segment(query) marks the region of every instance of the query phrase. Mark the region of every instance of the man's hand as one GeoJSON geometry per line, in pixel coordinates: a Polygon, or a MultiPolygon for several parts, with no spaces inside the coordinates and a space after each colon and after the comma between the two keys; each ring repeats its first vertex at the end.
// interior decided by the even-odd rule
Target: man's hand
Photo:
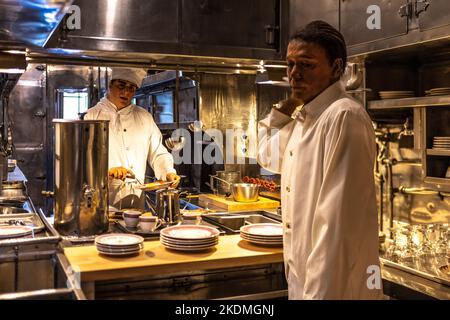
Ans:
{"type": "Polygon", "coordinates": [[[125,180],[128,174],[133,176],[134,175],[132,171],[123,167],[114,167],[109,169],[108,176],[113,178],[116,179],[125,180]]]}
{"type": "Polygon", "coordinates": [[[298,106],[303,105],[302,101],[296,98],[291,97],[287,99],[282,101],[281,101],[275,105],[274,104],[275,109],[285,114],[286,115],[291,116],[294,111],[298,106]]]}
{"type": "Polygon", "coordinates": [[[181,178],[181,177],[174,173],[168,173],[166,176],[166,180],[170,182],[172,181],[171,187],[175,188],[179,185],[181,178]]]}

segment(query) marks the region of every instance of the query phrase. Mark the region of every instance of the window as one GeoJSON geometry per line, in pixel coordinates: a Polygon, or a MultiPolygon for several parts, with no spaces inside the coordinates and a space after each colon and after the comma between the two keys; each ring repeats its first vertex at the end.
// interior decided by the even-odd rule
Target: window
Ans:
{"type": "Polygon", "coordinates": [[[154,101],[154,116],[156,124],[163,124],[172,123],[175,121],[174,117],[173,96],[173,92],[171,91],[164,92],[158,93],[154,95],[155,100],[154,101]]]}
{"type": "Polygon", "coordinates": [[[64,90],[62,93],[62,115],[61,115],[63,119],[79,119],[79,113],[85,113],[88,109],[88,92],[84,91],[64,90]]]}

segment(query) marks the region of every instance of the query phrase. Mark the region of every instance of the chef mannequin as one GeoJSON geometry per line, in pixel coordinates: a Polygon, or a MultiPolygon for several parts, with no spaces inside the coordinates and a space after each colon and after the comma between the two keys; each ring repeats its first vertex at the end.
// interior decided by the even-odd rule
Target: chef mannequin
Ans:
{"type": "Polygon", "coordinates": [[[259,124],[259,148],[258,161],[266,169],[281,174],[281,198],[284,235],[284,259],[290,299],[378,299],[382,297],[381,280],[371,281],[374,271],[379,270],[378,241],[378,228],[373,168],[375,156],[375,145],[374,134],[370,118],[361,104],[346,94],[340,80],[346,64],[346,48],[344,39],[338,31],[325,22],[316,21],[309,24],[290,39],[287,52],[288,76],[291,89],[291,98],[279,104],[259,124]]]}
{"type": "Polygon", "coordinates": [[[146,71],[142,69],[113,68],[112,75],[107,95],[99,101],[97,105],[90,109],[85,116],[84,120],[109,120],[109,204],[116,208],[144,208],[144,196],[142,191],[136,188],[139,183],[144,183],[147,160],[153,170],[158,180],[173,181],[172,187],[176,187],[180,181],[180,177],[176,173],[172,156],[162,144],[162,136],[151,115],[145,109],[131,103],[132,98],[146,75],[146,71]]]}

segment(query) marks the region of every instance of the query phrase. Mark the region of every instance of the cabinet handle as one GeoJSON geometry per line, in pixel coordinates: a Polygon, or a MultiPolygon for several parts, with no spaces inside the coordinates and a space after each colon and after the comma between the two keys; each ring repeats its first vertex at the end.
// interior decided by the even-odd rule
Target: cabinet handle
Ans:
{"type": "Polygon", "coordinates": [[[412,3],[409,3],[402,5],[399,9],[398,13],[400,17],[410,17],[412,10],[412,3]]]}
{"type": "Polygon", "coordinates": [[[280,27],[276,26],[267,25],[265,26],[266,34],[266,44],[269,45],[274,45],[275,43],[275,31],[280,29],[278,28],[280,27]]]}
{"type": "Polygon", "coordinates": [[[426,0],[417,0],[416,5],[415,12],[416,16],[418,16],[423,12],[425,12],[430,4],[430,2],[426,0]]]}

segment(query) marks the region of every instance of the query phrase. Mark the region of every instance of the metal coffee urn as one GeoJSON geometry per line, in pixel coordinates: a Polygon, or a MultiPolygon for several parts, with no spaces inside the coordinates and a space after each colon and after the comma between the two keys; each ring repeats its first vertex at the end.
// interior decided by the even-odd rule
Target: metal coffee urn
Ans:
{"type": "Polygon", "coordinates": [[[55,134],[54,167],[54,225],[60,234],[68,236],[90,236],[106,232],[108,227],[108,121],[100,120],[69,120],[53,119],[55,134]]]}

